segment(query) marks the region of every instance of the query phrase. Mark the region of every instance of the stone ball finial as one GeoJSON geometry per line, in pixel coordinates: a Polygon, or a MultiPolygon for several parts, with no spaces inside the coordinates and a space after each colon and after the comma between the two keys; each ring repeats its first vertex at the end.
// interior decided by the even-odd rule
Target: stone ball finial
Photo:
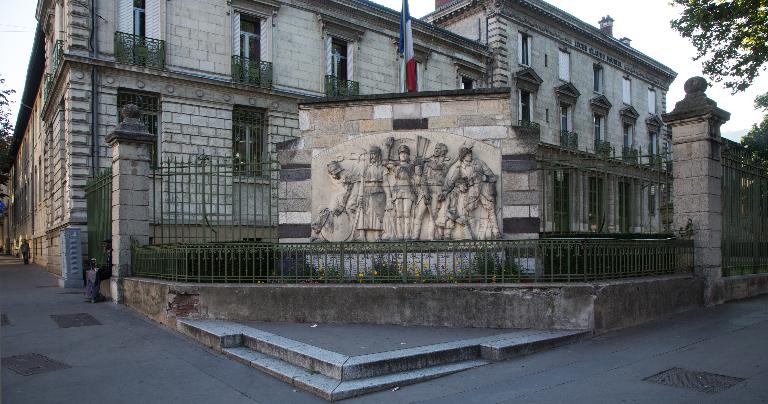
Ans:
{"type": "Polygon", "coordinates": [[[687,95],[688,94],[704,93],[708,87],[708,83],[705,78],[698,76],[690,78],[686,81],[684,85],[684,89],[687,95]]]}
{"type": "Polygon", "coordinates": [[[133,104],[127,104],[122,108],[121,113],[121,121],[125,121],[127,119],[140,119],[141,115],[140,111],[137,105],[133,104]]]}

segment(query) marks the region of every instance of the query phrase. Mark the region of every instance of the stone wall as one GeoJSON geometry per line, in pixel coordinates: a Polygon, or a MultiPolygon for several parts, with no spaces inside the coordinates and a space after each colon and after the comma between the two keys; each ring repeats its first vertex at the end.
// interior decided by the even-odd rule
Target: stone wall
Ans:
{"type": "Polygon", "coordinates": [[[579,329],[600,332],[636,325],[702,306],[702,281],[684,275],[669,277],[580,284],[498,285],[291,285],[229,285],[189,284],[134,278],[125,279],[126,305],[159,322],[174,328],[178,317],[226,320],[277,321],[307,323],[378,324],[466,327],[563,329],[579,329]]]}
{"type": "Polygon", "coordinates": [[[279,192],[280,232],[282,241],[305,241],[310,238],[311,201],[313,177],[312,160],[330,148],[350,140],[372,135],[400,137],[426,135],[440,137],[440,133],[462,136],[467,143],[480,142],[501,151],[501,161],[498,204],[501,231],[508,238],[535,238],[538,233],[538,201],[535,154],[538,143],[537,134],[527,134],[513,128],[510,117],[509,88],[473,90],[354,97],[350,99],[306,102],[299,106],[300,138],[279,146],[278,156],[282,169],[279,192]]]}

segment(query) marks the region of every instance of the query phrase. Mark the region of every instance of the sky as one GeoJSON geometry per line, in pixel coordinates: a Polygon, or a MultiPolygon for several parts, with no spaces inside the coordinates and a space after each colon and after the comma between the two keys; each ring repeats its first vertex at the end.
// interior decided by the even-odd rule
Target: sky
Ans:
{"type": "MultiPolygon", "coordinates": [[[[563,0],[546,0],[552,4],[586,22],[595,25],[604,15],[610,15],[614,20],[614,35],[619,38],[628,36],[632,41],[632,46],[676,71],[678,75],[667,96],[667,108],[671,110],[676,102],[684,98],[683,84],[688,78],[702,74],[701,63],[692,60],[696,52],[692,45],[670,28],[669,22],[679,16],[681,9],[669,5],[669,0],[583,0],[578,2],[563,0]]],[[[36,0],[2,0],[3,5],[0,17],[0,70],[0,76],[6,80],[5,87],[17,90],[12,98],[12,123],[14,123],[24,85],[27,66],[34,36],[36,0]]],[[[768,72],[764,71],[747,91],[735,95],[716,82],[706,95],[718,102],[718,106],[732,113],[730,121],[722,126],[723,136],[736,140],[746,133],[752,125],[762,120],[763,112],[754,108],[754,98],[768,89],[768,72]]],[[[410,0],[411,15],[420,17],[434,10],[434,0],[410,0]]],[[[373,0],[398,11],[401,6],[401,0],[373,0]]]]}

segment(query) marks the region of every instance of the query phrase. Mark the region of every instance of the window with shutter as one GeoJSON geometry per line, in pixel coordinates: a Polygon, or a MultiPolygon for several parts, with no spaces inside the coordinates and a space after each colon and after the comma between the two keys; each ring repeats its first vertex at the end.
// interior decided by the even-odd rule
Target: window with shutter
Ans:
{"type": "Polygon", "coordinates": [[[599,93],[603,93],[603,71],[602,67],[598,65],[593,65],[593,91],[599,93]]]}
{"type": "Polygon", "coordinates": [[[629,78],[623,78],[623,102],[628,105],[631,104],[631,82],[629,78]]]}
{"type": "Polygon", "coordinates": [[[650,114],[656,114],[656,93],[653,89],[649,89],[648,92],[648,110],[650,114]]]}
{"type": "Polygon", "coordinates": [[[154,39],[162,39],[161,26],[161,0],[145,0],[145,16],[146,24],[144,36],[154,39]]]}
{"type": "Polygon", "coordinates": [[[132,33],[137,36],[144,37],[146,36],[146,5],[145,0],[134,0],[133,5],[133,18],[132,33]]]}
{"type": "Polygon", "coordinates": [[[531,122],[531,96],[529,92],[520,89],[519,94],[519,109],[518,107],[519,120],[523,122],[531,122]]]}
{"type": "Polygon", "coordinates": [[[134,32],[133,23],[134,19],[133,14],[134,4],[134,0],[118,0],[117,9],[117,31],[129,34],[131,34],[134,32]]]}
{"type": "Polygon", "coordinates": [[[531,37],[524,33],[518,33],[518,60],[521,65],[530,66],[531,62],[531,37]]]}
{"type": "Polygon", "coordinates": [[[566,81],[570,81],[570,56],[568,52],[559,51],[559,79],[566,81]]]}

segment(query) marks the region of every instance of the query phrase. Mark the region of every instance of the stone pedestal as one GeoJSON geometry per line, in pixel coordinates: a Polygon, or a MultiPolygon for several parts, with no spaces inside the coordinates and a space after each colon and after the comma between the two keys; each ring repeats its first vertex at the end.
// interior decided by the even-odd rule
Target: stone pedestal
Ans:
{"type": "Polygon", "coordinates": [[[664,122],[672,128],[673,156],[673,198],[674,214],[673,221],[675,229],[683,229],[692,224],[694,243],[694,263],[695,273],[706,280],[705,304],[710,305],[721,303],[723,283],[721,275],[722,263],[721,249],[722,233],[722,175],[720,126],[730,118],[729,113],[717,107],[715,102],[706,97],[707,82],[702,77],[693,77],[685,83],[686,98],[676,104],[672,112],[663,116],[664,122]]]}
{"type": "Polygon", "coordinates": [[[123,121],[113,133],[105,138],[113,151],[112,166],[112,223],[113,275],[111,279],[111,295],[115,303],[122,303],[124,299],[123,279],[131,274],[131,248],[133,244],[146,245],[149,241],[149,200],[150,182],[149,177],[151,148],[154,143],[155,137],[149,133],[139,118],[138,108],[133,105],[127,105],[122,112],[123,121]]]}

